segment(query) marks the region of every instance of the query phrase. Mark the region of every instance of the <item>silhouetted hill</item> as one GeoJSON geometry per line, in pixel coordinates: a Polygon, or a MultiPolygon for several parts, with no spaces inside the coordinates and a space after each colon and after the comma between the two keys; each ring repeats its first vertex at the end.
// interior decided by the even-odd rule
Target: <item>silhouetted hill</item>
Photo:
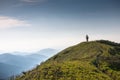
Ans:
{"type": "Polygon", "coordinates": [[[120,80],[120,47],[119,43],[115,43],[110,41],[102,40],[97,40],[99,41],[83,42],[74,46],[68,48],[60,52],[56,55],[52,57],[45,62],[38,66],[34,69],[30,71],[26,72],[24,72],[22,76],[17,77],[16,80],[120,80]]]}

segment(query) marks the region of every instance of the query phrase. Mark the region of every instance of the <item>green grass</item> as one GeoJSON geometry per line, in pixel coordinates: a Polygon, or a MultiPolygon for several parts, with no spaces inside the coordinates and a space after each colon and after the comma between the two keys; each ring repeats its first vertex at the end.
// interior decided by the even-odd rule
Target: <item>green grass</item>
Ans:
{"type": "Polygon", "coordinates": [[[60,52],[56,55],[52,57],[45,62],[38,66],[34,69],[30,71],[26,72],[22,75],[17,77],[16,80],[120,80],[120,45],[117,43],[112,42],[103,40],[98,40],[100,41],[83,42],[81,43],[68,48],[60,52]]]}

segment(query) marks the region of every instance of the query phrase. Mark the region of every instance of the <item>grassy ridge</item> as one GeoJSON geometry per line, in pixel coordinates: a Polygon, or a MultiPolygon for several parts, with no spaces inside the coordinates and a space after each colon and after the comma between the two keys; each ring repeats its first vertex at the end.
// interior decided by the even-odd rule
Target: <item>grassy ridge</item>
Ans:
{"type": "Polygon", "coordinates": [[[112,42],[103,40],[98,41],[84,42],[68,48],[62,51],[56,55],[49,59],[45,62],[38,66],[34,69],[30,71],[26,72],[21,76],[17,77],[16,80],[120,80],[120,67],[119,69],[120,63],[120,45],[117,43],[112,42]]]}

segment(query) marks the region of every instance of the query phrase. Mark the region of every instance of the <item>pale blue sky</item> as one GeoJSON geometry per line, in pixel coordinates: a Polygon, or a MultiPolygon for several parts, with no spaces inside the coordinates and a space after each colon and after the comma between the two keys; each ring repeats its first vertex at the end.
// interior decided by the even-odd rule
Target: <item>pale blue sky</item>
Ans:
{"type": "Polygon", "coordinates": [[[6,52],[19,51],[36,51],[45,48],[49,48],[62,49],[69,46],[76,44],[80,42],[85,41],[85,36],[87,33],[90,37],[90,40],[106,39],[111,41],[120,42],[120,36],[119,38],[120,30],[120,1],[118,0],[0,0],[0,47],[0,51],[6,52]]]}

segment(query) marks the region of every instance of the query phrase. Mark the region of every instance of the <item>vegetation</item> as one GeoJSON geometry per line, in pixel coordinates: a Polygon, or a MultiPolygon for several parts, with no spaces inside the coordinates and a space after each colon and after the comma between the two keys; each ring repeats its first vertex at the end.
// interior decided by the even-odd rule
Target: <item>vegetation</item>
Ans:
{"type": "Polygon", "coordinates": [[[83,42],[74,46],[68,48],[62,51],[56,55],[52,57],[45,62],[40,65],[39,65],[34,69],[30,71],[26,72],[23,74],[17,77],[16,80],[120,80],[120,45],[117,43],[112,42],[103,40],[98,40],[100,41],[83,42]]]}

